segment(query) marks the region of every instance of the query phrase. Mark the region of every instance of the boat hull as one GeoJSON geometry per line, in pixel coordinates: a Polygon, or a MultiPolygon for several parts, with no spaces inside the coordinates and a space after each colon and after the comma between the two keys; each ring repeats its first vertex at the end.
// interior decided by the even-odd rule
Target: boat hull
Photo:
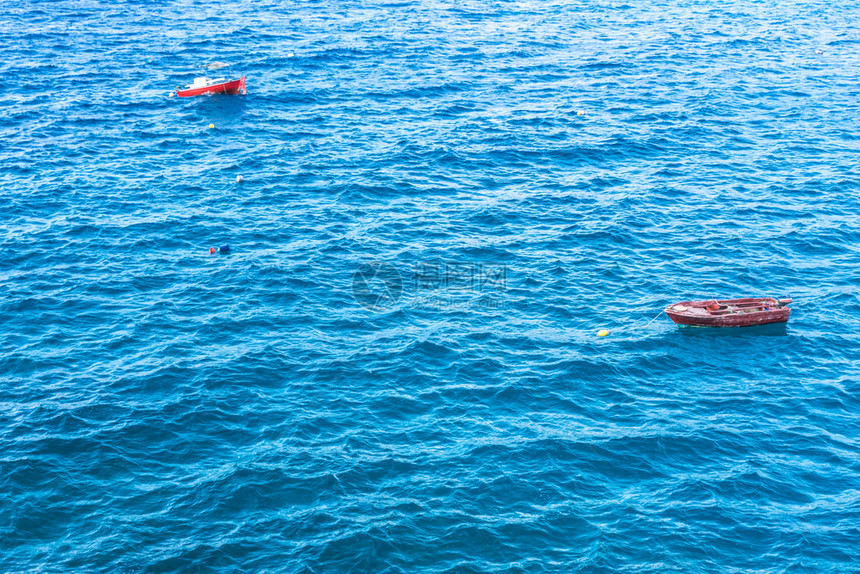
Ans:
{"type": "Polygon", "coordinates": [[[245,80],[245,75],[239,79],[199,88],[182,90],[177,90],[175,94],[179,97],[186,97],[215,94],[242,95],[246,95],[245,80]]]}
{"type": "Polygon", "coordinates": [[[685,326],[714,327],[741,327],[761,325],[773,323],[784,323],[789,320],[791,309],[773,298],[744,298],[740,299],[698,301],[687,301],[674,304],[664,311],[675,324],[685,326]]]}

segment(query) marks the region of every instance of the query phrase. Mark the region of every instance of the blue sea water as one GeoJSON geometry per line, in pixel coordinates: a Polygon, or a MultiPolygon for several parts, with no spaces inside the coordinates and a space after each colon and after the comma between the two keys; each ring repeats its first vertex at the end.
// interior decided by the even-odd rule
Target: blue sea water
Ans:
{"type": "Polygon", "coordinates": [[[0,136],[0,572],[589,573],[860,572],[860,224],[860,7],[854,2],[559,1],[123,2],[16,0],[0,5],[0,136]],[[787,327],[680,331],[658,312],[673,301],[747,295],[792,295],[796,302],[787,327]],[[214,60],[248,77],[245,97],[170,98],[214,60]]]}

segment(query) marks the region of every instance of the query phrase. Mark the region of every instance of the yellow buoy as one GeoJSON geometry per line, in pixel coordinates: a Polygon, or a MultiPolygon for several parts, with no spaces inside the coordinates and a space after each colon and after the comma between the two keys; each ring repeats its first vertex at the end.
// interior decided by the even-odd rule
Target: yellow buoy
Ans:
{"type": "Polygon", "coordinates": [[[208,127],[211,129],[215,127],[214,123],[210,123],[208,127]]]}
{"type": "Polygon", "coordinates": [[[604,337],[610,334],[611,333],[607,330],[603,329],[598,332],[598,336],[600,337],[604,337]]]}
{"type": "Polygon", "coordinates": [[[584,116],[585,114],[585,112],[583,111],[577,111],[577,115],[580,116],[584,116]]]}

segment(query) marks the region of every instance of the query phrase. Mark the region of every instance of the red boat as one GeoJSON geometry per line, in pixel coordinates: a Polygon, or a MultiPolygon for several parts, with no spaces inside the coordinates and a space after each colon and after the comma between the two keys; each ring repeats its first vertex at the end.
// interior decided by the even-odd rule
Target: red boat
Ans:
{"type": "Polygon", "coordinates": [[[246,95],[245,80],[245,75],[240,78],[227,80],[223,78],[219,79],[212,79],[205,77],[201,77],[195,78],[194,82],[185,88],[177,87],[176,94],[179,97],[185,97],[212,94],[246,95]]]}
{"type": "Polygon", "coordinates": [[[771,323],[787,322],[789,318],[791,309],[786,306],[792,302],[791,298],[778,299],[767,297],[760,298],[744,298],[723,300],[691,301],[680,302],[666,308],[665,312],[675,324],[690,326],[717,327],[738,327],[760,325],[771,323]]]}

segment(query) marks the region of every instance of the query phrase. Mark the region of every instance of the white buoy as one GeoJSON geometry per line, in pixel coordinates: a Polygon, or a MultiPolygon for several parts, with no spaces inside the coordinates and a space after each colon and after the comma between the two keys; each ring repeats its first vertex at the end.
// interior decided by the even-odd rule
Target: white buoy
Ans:
{"type": "Polygon", "coordinates": [[[241,175],[237,175],[236,178],[236,183],[241,183],[243,181],[243,177],[241,175]]]}

